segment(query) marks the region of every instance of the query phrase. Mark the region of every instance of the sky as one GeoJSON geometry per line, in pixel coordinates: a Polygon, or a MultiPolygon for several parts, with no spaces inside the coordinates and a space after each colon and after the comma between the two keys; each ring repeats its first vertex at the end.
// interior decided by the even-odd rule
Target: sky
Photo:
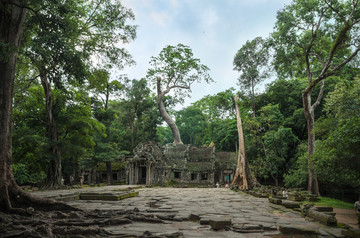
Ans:
{"type": "MultiPolygon", "coordinates": [[[[250,41],[259,36],[266,38],[272,32],[276,19],[277,11],[290,4],[291,0],[123,0],[122,2],[125,7],[132,9],[135,15],[135,21],[129,23],[137,25],[137,39],[125,46],[136,62],[135,66],[125,68],[121,73],[127,75],[129,79],[140,79],[145,77],[151,56],[157,56],[164,47],[181,43],[188,46],[192,49],[194,57],[200,59],[200,62],[210,68],[209,74],[213,78],[214,82],[210,84],[203,83],[199,84],[193,84],[191,88],[191,98],[186,99],[184,103],[178,109],[189,105],[207,95],[212,95],[233,87],[238,90],[237,80],[239,73],[233,70],[233,60],[236,53],[246,41],[250,41]]],[[[258,91],[264,90],[264,86],[259,86],[258,91]]]]}

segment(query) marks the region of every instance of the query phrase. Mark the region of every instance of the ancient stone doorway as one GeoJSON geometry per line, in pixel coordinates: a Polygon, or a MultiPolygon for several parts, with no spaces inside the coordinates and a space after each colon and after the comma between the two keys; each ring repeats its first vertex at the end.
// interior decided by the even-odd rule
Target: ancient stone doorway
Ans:
{"type": "Polygon", "coordinates": [[[146,166],[139,166],[138,169],[138,184],[146,184],[147,172],[146,166]]]}

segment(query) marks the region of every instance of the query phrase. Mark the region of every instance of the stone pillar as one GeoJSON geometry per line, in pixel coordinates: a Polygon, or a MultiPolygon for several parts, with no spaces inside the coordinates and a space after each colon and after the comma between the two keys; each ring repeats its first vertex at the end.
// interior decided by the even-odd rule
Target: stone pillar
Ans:
{"type": "Polygon", "coordinates": [[[134,184],[138,184],[139,180],[138,182],[139,176],[139,170],[137,164],[134,164],[134,184]]]}
{"type": "Polygon", "coordinates": [[[146,185],[152,185],[151,176],[151,163],[147,163],[146,170],[147,170],[146,177],[146,185]]]}

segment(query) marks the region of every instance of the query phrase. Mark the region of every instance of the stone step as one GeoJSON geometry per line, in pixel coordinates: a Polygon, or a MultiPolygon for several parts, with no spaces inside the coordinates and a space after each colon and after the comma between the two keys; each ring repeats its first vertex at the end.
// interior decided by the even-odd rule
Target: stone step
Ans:
{"type": "Polygon", "coordinates": [[[138,192],[132,191],[124,191],[122,192],[104,193],[90,192],[80,193],[79,198],[81,200],[95,200],[112,201],[116,201],[125,199],[131,197],[138,196],[139,194],[138,192]]]}

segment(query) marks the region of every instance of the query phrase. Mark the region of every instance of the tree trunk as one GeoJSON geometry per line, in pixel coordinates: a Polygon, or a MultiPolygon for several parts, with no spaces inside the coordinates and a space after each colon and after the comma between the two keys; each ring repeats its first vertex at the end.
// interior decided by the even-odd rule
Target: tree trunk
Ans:
{"type": "Polygon", "coordinates": [[[131,136],[131,144],[133,149],[135,147],[134,143],[135,145],[134,134],[134,118],[132,117],[130,117],[130,122],[131,136]]]}
{"type": "Polygon", "coordinates": [[[113,184],[112,171],[111,161],[106,161],[107,177],[107,182],[109,185],[113,184]]]}
{"type": "Polygon", "coordinates": [[[315,150],[315,134],[313,130],[314,128],[315,118],[314,111],[316,109],[311,106],[311,94],[312,90],[311,90],[307,93],[302,93],[304,112],[307,123],[308,143],[308,191],[309,191],[316,195],[320,196],[318,183],[317,176],[316,172],[314,170],[314,166],[311,157],[314,154],[315,150]]]}
{"type": "Polygon", "coordinates": [[[252,103],[253,116],[254,120],[256,116],[255,107],[255,88],[253,79],[251,82],[252,86],[251,85],[252,89],[252,98],[251,96],[252,103]]]}
{"type": "Polygon", "coordinates": [[[97,175],[96,166],[94,166],[91,170],[90,178],[91,182],[88,182],[92,184],[97,184],[97,175]]]}
{"type": "Polygon", "coordinates": [[[47,133],[51,144],[50,149],[52,156],[48,169],[46,183],[46,187],[59,187],[63,185],[62,183],[61,158],[61,153],[58,145],[59,141],[57,126],[55,120],[53,113],[53,98],[51,86],[50,82],[48,81],[45,69],[39,68],[40,74],[41,83],[43,87],[45,95],[46,109],[46,113],[47,133]]]}
{"type": "Polygon", "coordinates": [[[22,33],[22,28],[26,14],[26,9],[10,4],[15,3],[20,6],[20,1],[1,1],[0,14],[0,45],[2,54],[0,60],[0,73],[1,77],[0,84],[0,210],[6,210],[12,212],[20,213],[24,214],[26,210],[19,208],[31,206],[37,208],[53,210],[58,209],[75,209],[65,204],[52,200],[34,197],[20,188],[14,179],[12,167],[12,113],[13,91],[15,76],[15,72],[18,50],[22,33]]]}
{"type": "Polygon", "coordinates": [[[13,194],[10,193],[15,189],[18,188],[14,179],[12,171],[12,113],[13,91],[15,76],[15,72],[18,50],[22,33],[22,26],[25,18],[26,12],[25,10],[14,6],[9,6],[10,1],[5,1],[0,9],[0,39],[1,55],[0,62],[0,73],[1,77],[0,84],[0,204],[2,209],[11,209],[12,207],[11,201],[13,194]]]}
{"type": "Polygon", "coordinates": [[[251,189],[259,184],[256,179],[253,175],[246,159],[245,145],[241,119],[240,115],[240,111],[238,103],[238,98],[239,97],[235,96],[235,101],[237,120],[237,126],[239,138],[239,146],[238,159],[236,171],[232,184],[237,186],[240,189],[251,189]]]}
{"type": "Polygon", "coordinates": [[[159,111],[162,117],[166,123],[167,123],[171,130],[174,138],[174,144],[183,144],[182,139],[181,141],[180,133],[177,126],[176,126],[175,122],[166,111],[162,101],[164,94],[162,91],[161,93],[160,84],[161,79],[159,77],[157,80],[157,103],[159,111]]]}

